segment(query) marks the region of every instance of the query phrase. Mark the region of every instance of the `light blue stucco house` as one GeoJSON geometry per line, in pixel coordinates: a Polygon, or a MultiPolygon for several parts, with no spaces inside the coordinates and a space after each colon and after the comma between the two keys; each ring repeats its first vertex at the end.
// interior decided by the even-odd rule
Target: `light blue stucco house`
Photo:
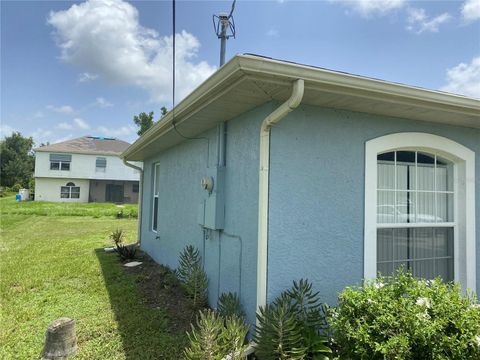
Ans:
{"type": "Polygon", "coordinates": [[[271,301],[295,279],[308,278],[320,292],[325,303],[334,304],[338,293],[346,286],[360,283],[363,278],[373,278],[380,272],[387,275],[403,264],[420,277],[429,278],[437,276],[461,282],[463,288],[480,291],[480,234],[475,228],[480,221],[480,100],[251,55],[240,55],[233,58],[196,89],[122,154],[125,161],[143,161],[140,233],[141,248],[162,264],[177,268],[179,252],[189,243],[200,249],[209,279],[209,302],[215,307],[219,293],[230,291],[239,293],[249,321],[253,324],[257,307],[271,301]]]}

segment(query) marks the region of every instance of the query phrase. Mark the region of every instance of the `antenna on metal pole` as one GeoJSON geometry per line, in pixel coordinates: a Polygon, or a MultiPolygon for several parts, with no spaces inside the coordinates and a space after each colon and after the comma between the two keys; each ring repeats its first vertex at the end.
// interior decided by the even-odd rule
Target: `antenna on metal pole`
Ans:
{"type": "Polygon", "coordinates": [[[233,12],[235,7],[236,0],[234,0],[232,4],[231,10],[229,14],[222,13],[218,15],[213,15],[213,23],[215,32],[218,38],[221,39],[220,58],[220,67],[225,63],[225,59],[226,41],[231,37],[235,38],[236,32],[235,28],[235,24],[233,16],[233,12]]]}

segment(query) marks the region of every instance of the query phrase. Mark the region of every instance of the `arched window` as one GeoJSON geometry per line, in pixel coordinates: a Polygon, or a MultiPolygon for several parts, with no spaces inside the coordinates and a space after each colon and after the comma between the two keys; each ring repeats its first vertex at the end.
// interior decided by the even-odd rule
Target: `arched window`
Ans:
{"type": "Polygon", "coordinates": [[[365,221],[365,231],[364,274],[366,278],[373,278],[379,273],[390,276],[400,265],[406,267],[417,277],[429,279],[439,276],[446,281],[455,280],[460,281],[465,288],[475,288],[475,254],[474,153],[460,144],[439,136],[421,133],[399,133],[385,136],[366,142],[365,221]]]}
{"type": "Polygon", "coordinates": [[[61,198],[65,198],[78,199],[80,196],[80,187],[76,186],[73,182],[68,182],[66,185],[61,187],[61,191],[60,196],[61,198]]]}

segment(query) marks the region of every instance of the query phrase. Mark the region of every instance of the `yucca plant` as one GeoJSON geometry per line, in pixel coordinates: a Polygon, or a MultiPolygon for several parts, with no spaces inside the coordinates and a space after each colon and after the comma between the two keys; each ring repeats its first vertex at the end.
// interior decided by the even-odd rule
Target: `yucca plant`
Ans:
{"type": "Polygon", "coordinates": [[[110,235],[109,236],[112,241],[113,241],[115,246],[117,247],[118,245],[123,243],[123,241],[125,234],[123,230],[121,229],[117,229],[113,231],[112,231],[110,235]]]}
{"type": "Polygon", "coordinates": [[[223,293],[219,296],[217,307],[217,311],[221,316],[225,318],[231,316],[236,316],[242,319],[246,318],[244,312],[238,296],[236,293],[229,292],[227,293],[223,293]]]}
{"type": "Polygon", "coordinates": [[[257,316],[259,325],[254,336],[256,347],[255,353],[261,360],[280,359],[314,359],[319,360],[328,359],[328,354],[331,354],[331,350],[327,345],[328,341],[325,337],[327,326],[325,305],[320,303],[318,292],[314,292],[310,283],[303,279],[298,282],[294,281],[292,288],[284,292],[271,304],[261,307],[257,316]]]}
{"type": "Polygon", "coordinates": [[[184,289],[186,294],[192,301],[192,305],[194,309],[199,309],[206,306],[208,298],[208,278],[201,264],[201,258],[198,249],[191,245],[187,245],[180,254],[179,262],[179,266],[175,272],[184,289]]]}
{"type": "Polygon", "coordinates": [[[214,311],[209,309],[208,310],[200,311],[197,317],[196,326],[192,326],[191,331],[187,333],[190,343],[189,347],[186,348],[184,352],[185,358],[189,360],[220,360],[227,357],[231,360],[243,359],[246,348],[245,340],[248,328],[242,320],[235,316],[224,318],[214,311]]]}
{"type": "Polygon", "coordinates": [[[290,359],[292,360],[305,359],[306,351],[302,343],[302,329],[299,322],[296,317],[296,313],[288,294],[284,293],[272,303],[260,308],[257,315],[258,323],[254,337],[256,348],[255,354],[258,358],[263,360],[290,359]]]}
{"type": "Polygon", "coordinates": [[[128,245],[123,244],[125,233],[122,229],[116,229],[109,235],[110,239],[114,242],[116,251],[119,256],[122,260],[130,260],[134,259],[136,255],[137,249],[134,244],[128,245]]]}
{"type": "Polygon", "coordinates": [[[221,337],[223,329],[223,321],[213,310],[207,310],[203,312],[199,312],[196,323],[196,326],[191,325],[191,332],[187,333],[190,343],[189,347],[185,349],[184,353],[187,360],[213,360],[222,359],[224,355],[222,345],[219,341],[221,337]]]}
{"type": "Polygon", "coordinates": [[[175,272],[178,278],[182,283],[186,283],[190,276],[193,269],[201,264],[201,258],[198,249],[191,245],[187,245],[180,254],[179,259],[179,265],[175,272]]]}

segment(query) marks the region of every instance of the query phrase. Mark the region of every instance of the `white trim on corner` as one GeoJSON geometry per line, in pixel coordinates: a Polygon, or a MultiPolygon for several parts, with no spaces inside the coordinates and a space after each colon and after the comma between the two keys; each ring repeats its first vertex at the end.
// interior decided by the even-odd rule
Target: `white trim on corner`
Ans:
{"type": "Polygon", "coordinates": [[[152,205],[151,209],[152,215],[150,227],[151,232],[155,233],[156,235],[158,232],[158,218],[159,194],[155,193],[156,189],[157,175],[157,167],[160,167],[160,164],[161,163],[157,162],[153,164],[153,177],[152,198],[152,205]],[[157,228],[155,229],[153,228],[155,220],[155,210],[154,212],[155,204],[155,198],[157,198],[157,228]]]}
{"type": "Polygon", "coordinates": [[[476,272],[475,201],[475,153],[471,150],[460,144],[447,138],[427,133],[405,132],[383,136],[367,141],[365,147],[365,211],[364,216],[365,220],[364,229],[364,278],[369,279],[376,277],[377,222],[376,218],[377,190],[377,154],[384,152],[396,150],[417,150],[435,153],[453,162],[455,177],[455,211],[457,223],[462,229],[455,229],[455,280],[461,282],[463,289],[476,289],[476,272]],[[459,246],[459,241],[463,241],[463,246],[459,246]]]}

